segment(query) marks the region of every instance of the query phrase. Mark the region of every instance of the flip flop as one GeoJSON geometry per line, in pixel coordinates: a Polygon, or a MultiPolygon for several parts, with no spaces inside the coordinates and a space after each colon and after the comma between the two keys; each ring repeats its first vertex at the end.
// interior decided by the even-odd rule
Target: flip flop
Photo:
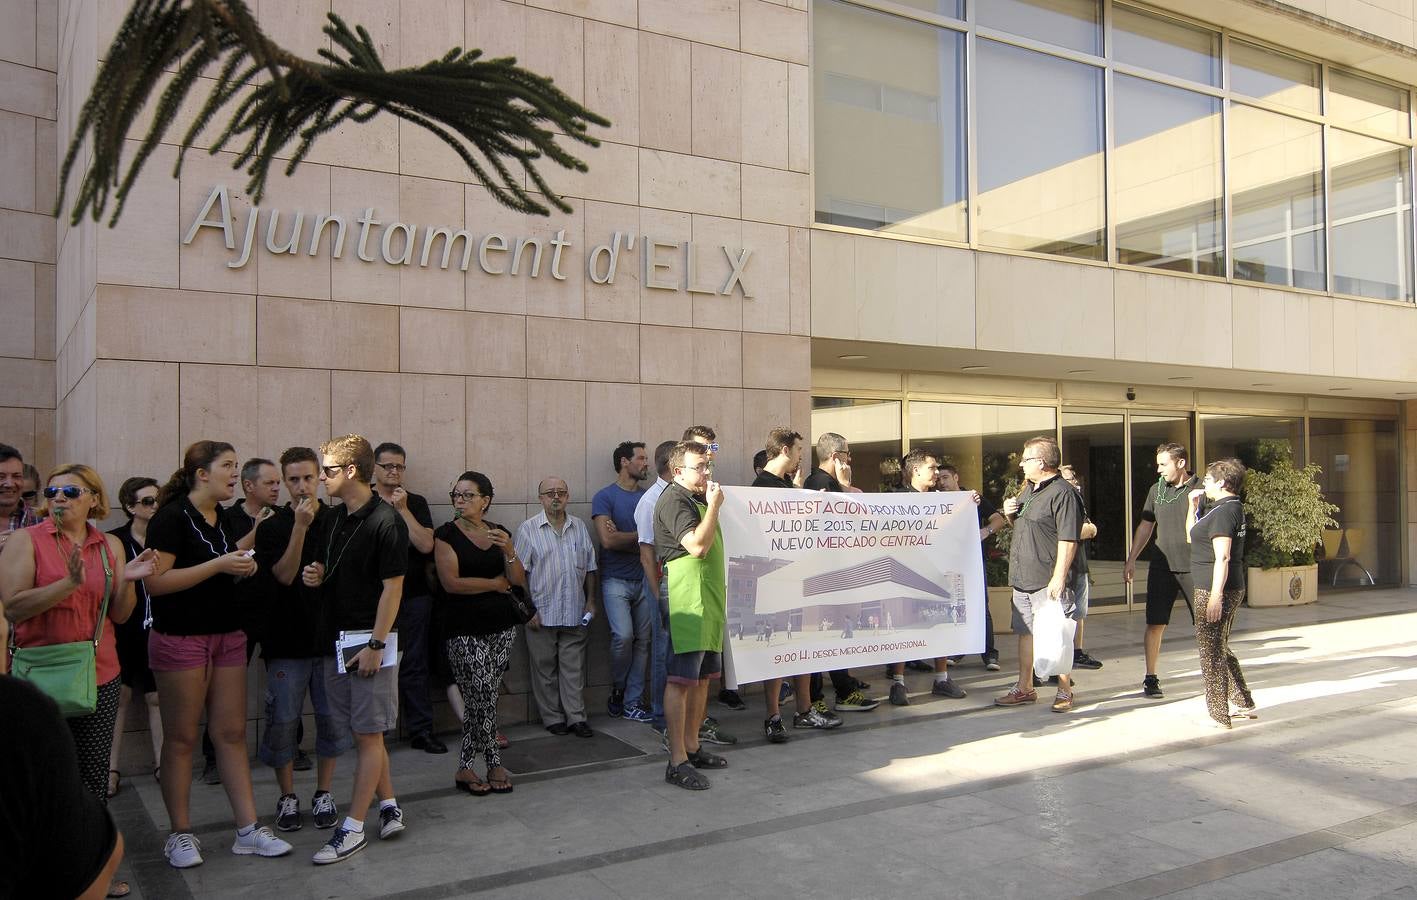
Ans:
{"type": "MultiPolygon", "coordinates": [[[[108,773],[109,777],[106,793],[107,799],[113,799],[120,793],[122,786],[122,780],[121,773],[117,770],[110,769],[108,773]]],[[[127,896],[126,893],[121,896],[127,896]]]]}
{"type": "Polygon", "coordinates": [[[131,887],[127,881],[113,881],[106,895],[109,898],[121,898],[129,896],[131,892],[131,887]]]}
{"type": "Polygon", "coordinates": [[[498,794],[508,794],[513,792],[514,787],[509,778],[505,776],[498,778],[493,777],[489,771],[487,782],[490,788],[491,793],[498,794]]]}
{"type": "Polygon", "coordinates": [[[468,780],[464,780],[455,778],[455,787],[459,790],[463,791],[475,797],[481,797],[491,793],[491,786],[485,781],[474,774],[472,778],[468,780]]]}

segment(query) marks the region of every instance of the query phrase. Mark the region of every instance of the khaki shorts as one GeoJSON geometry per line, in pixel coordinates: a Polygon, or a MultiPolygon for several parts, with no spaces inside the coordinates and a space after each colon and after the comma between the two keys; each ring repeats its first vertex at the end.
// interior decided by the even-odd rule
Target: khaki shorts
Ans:
{"type": "Polygon", "coordinates": [[[331,723],[335,733],[372,734],[395,730],[398,716],[398,664],[382,668],[372,677],[364,677],[354,674],[342,674],[337,671],[335,656],[322,657],[321,664],[331,723]]]}

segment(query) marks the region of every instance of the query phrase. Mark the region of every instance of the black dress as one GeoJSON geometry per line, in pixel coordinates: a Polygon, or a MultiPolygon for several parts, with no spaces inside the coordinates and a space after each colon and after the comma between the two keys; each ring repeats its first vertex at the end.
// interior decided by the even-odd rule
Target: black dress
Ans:
{"type": "MultiPolygon", "coordinates": [[[[137,598],[135,608],[126,621],[114,627],[116,647],[120,665],[122,683],[136,693],[156,693],[156,682],[148,661],[148,634],[152,622],[151,603],[144,582],[139,580],[133,583],[137,598]]],[[[130,562],[144,551],[144,547],[132,536],[131,521],[108,532],[119,538],[125,550],[125,562],[130,562]]]]}

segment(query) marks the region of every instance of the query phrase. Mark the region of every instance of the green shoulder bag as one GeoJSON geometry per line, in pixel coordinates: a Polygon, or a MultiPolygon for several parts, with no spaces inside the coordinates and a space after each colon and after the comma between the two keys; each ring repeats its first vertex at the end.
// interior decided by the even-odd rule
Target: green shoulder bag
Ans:
{"type": "Polygon", "coordinates": [[[104,595],[93,639],[66,643],[29,647],[20,647],[12,643],[11,676],[30,682],[56,702],[62,715],[72,718],[94,714],[97,705],[96,654],[101,638],[113,580],[113,567],[106,540],[100,547],[105,576],[104,595]]]}

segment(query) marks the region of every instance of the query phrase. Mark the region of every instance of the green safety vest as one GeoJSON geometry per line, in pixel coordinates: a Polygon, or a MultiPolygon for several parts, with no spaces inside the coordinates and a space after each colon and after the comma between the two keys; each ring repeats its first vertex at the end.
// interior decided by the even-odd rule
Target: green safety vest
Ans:
{"type": "MultiPolygon", "coordinates": [[[[667,562],[668,582],[669,624],[673,648],[676,653],[703,651],[721,652],[726,619],[726,572],[721,529],[717,529],[711,549],[703,560],[687,555],[667,562]]],[[[706,513],[706,506],[697,503],[701,516],[706,513]]]]}

